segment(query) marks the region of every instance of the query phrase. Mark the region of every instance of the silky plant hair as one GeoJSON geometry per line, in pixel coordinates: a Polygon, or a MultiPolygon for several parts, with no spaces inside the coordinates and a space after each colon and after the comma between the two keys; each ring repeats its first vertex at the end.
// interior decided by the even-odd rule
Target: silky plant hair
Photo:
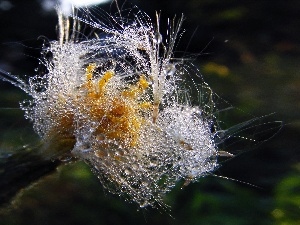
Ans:
{"type": "Polygon", "coordinates": [[[33,76],[26,80],[14,75],[7,74],[1,78],[8,81],[26,92],[32,98],[20,104],[26,116],[33,124],[34,129],[42,140],[41,152],[47,157],[54,159],[67,155],[85,161],[100,180],[105,189],[136,203],[141,207],[163,205],[163,197],[182,179],[185,186],[211,173],[218,167],[218,155],[230,156],[230,154],[219,150],[218,146],[222,143],[221,130],[218,124],[213,92],[205,82],[196,84],[192,79],[202,80],[198,70],[189,59],[174,57],[174,49],[181,32],[183,17],[167,21],[168,29],[162,33],[160,26],[160,16],[158,12],[154,22],[143,12],[134,7],[117,13],[113,16],[98,9],[74,9],[72,15],[65,15],[58,9],[58,27],[59,39],[44,46],[40,60],[46,72],[33,76]]]}

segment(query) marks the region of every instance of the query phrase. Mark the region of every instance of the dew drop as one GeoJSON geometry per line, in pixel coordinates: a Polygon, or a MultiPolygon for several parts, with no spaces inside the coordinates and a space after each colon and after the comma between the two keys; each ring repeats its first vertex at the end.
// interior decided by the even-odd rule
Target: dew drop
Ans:
{"type": "Polygon", "coordinates": [[[72,160],[72,156],[69,154],[65,154],[61,156],[58,158],[61,162],[70,162],[72,160]]]}
{"type": "Polygon", "coordinates": [[[153,41],[155,44],[159,45],[162,41],[162,35],[158,32],[156,33],[155,34],[153,41]]]}
{"type": "Polygon", "coordinates": [[[140,203],[140,208],[144,208],[149,205],[149,202],[148,201],[144,201],[140,203]]]}
{"type": "Polygon", "coordinates": [[[131,175],[132,174],[132,170],[130,168],[126,168],[124,171],[125,174],[127,175],[131,175]]]}
{"type": "Polygon", "coordinates": [[[137,163],[133,163],[131,166],[133,170],[137,170],[139,167],[137,163]]]}
{"type": "Polygon", "coordinates": [[[174,75],[175,71],[176,73],[176,68],[174,64],[170,63],[165,66],[163,71],[166,76],[170,76],[174,75]]]}
{"type": "Polygon", "coordinates": [[[123,154],[124,153],[120,150],[116,150],[118,151],[115,151],[114,155],[115,153],[115,156],[122,156],[123,154]]]}

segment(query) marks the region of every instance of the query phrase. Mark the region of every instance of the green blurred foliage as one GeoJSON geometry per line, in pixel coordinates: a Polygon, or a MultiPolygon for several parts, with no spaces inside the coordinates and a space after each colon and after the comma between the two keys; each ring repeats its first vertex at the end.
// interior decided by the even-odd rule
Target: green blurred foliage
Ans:
{"type": "Polygon", "coordinates": [[[276,224],[281,225],[296,225],[300,224],[300,219],[299,215],[300,207],[300,174],[299,176],[300,168],[299,163],[296,170],[288,176],[284,177],[278,184],[275,190],[275,208],[272,212],[272,215],[276,221],[276,224]]]}

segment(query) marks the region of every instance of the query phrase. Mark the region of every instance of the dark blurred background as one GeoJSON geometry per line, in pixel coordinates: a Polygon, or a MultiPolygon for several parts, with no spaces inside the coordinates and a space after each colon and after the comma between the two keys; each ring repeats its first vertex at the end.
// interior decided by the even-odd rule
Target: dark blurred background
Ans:
{"type": "MultiPolygon", "coordinates": [[[[2,208],[0,216],[0,224],[79,224],[199,224],[203,225],[256,224],[300,225],[300,117],[300,0],[270,1],[230,0],[226,1],[208,0],[163,1],[159,0],[146,1],[132,0],[125,3],[126,8],[136,5],[154,19],[156,10],[162,12],[161,24],[163,30],[167,19],[184,14],[186,18],[183,27],[185,32],[178,46],[177,50],[193,57],[205,80],[217,94],[237,108],[240,113],[227,117],[231,124],[239,123],[245,118],[253,118],[275,113],[267,121],[283,121],[284,125],[274,138],[256,145],[250,140],[244,142],[245,150],[241,149],[236,157],[223,163],[216,174],[230,179],[213,176],[208,176],[180,190],[182,183],[166,196],[166,203],[172,207],[170,212],[154,209],[142,209],[104,191],[96,177],[84,163],[78,162],[62,166],[55,171],[36,182],[16,197],[10,205],[2,208]]],[[[39,55],[44,39],[55,40],[57,19],[54,11],[43,8],[42,1],[0,0],[0,68],[15,74],[32,76],[38,66],[39,55]]],[[[8,83],[0,82],[0,149],[2,158],[15,152],[20,146],[33,144],[37,139],[19,107],[19,102],[26,98],[22,92],[8,83]]],[[[109,3],[99,6],[108,11],[114,11],[115,6],[109,3]]],[[[120,8],[124,2],[118,0],[120,8]]]]}

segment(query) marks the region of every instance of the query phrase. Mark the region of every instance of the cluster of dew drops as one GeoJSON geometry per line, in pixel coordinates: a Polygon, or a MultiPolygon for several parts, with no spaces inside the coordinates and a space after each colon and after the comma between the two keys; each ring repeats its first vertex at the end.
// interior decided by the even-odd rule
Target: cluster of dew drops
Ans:
{"type": "Polygon", "coordinates": [[[88,163],[103,185],[108,191],[119,195],[130,201],[135,202],[141,207],[162,205],[165,194],[171,190],[179,180],[185,180],[186,185],[212,172],[218,166],[217,161],[218,149],[214,139],[217,128],[211,129],[215,119],[213,112],[215,108],[210,88],[204,83],[196,85],[191,78],[199,74],[197,68],[187,60],[174,58],[174,47],[181,28],[182,18],[168,21],[168,31],[160,32],[160,17],[157,13],[155,23],[143,12],[134,8],[113,16],[93,7],[92,9],[78,9],[70,18],[58,11],[59,25],[59,40],[49,42],[48,47],[43,50],[40,61],[46,69],[46,73],[23,80],[15,76],[11,76],[11,81],[31,96],[32,99],[21,104],[27,118],[31,120],[35,130],[44,142],[43,151],[52,157],[58,157],[65,154],[69,154],[88,163]],[[88,30],[91,34],[83,35],[84,30],[88,30]]]}

